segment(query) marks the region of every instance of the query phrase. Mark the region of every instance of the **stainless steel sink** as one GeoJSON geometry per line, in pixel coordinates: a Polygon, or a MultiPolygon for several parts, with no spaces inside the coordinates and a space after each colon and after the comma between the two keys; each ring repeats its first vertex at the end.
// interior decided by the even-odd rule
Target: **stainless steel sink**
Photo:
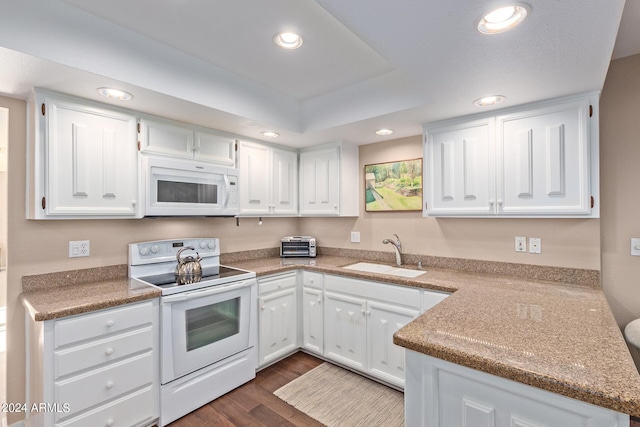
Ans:
{"type": "Polygon", "coordinates": [[[359,262],[342,268],[353,270],[397,276],[401,277],[414,278],[423,274],[427,271],[402,268],[388,265],[364,262],[359,262]]]}

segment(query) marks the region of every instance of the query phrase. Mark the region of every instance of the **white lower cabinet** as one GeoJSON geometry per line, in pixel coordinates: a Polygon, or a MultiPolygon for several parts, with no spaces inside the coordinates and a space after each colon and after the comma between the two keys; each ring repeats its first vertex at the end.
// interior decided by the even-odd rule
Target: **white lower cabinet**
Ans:
{"type": "Polygon", "coordinates": [[[326,341],[325,356],[347,366],[364,371],[366,362],[366,320],[365,313],[367,300],[337,293],[325,292],[325,325],[326,341]]]}
{"type": "Polygon", "coordinates": [[[302,291],[302,299],[303,309],[302,318],[303,324],[302,343],[302,347],[317,354],[323,354],[323,316],[323,308],[322,304],[323,294],[323,290],[303,286],[302,291]]]}
{"type": "Polygon", "coordinates": [[[405,379],[405,349],[393,344],[393,335],[396,331],[416,317],[420,312],[422,298],[420,289],[380,283],[338,276],[326,275],[325,280],[325,305],[324,309],[325,335],[325,357],[354,369],[359,370],[388,383],[403,388],[405,379]]]}
{"type": "Polygon", "coordinates": [[[367,307],[367,343],[368,369],[371,374],[397,385],[403,385],[405,376],[405,349],[393,343],[393,334],[419,315],[419,311],[368,300],[367,307]]]}
{"type": "Polygon", "coordinates": [[[300,308],[296,318],[296,273],[292,272],[259,278],[260,336],[260,368],[273,363],[299,348],[335,362],[340,365],[359,371],[399,388],[403,388],[405,380],[405,349],[393,343],[393,334],[424,311],[446,298],[449,294],[416,288],[301,270],[298,285],[301,293],[298,297],[300,308]],[[301,341],[296,344],[296,331],[301,341]]]}
{"type": "Polygon", "coordinates": [[[145,426],[154,424],[158,417],[159,357],[158,346],[159,336],[158,303],[156,299],[57,320],[34,322],[27,313],[27,401],[29,405],[43,403],[49,405],[43,412],[28,412],[27,417],[30,425],[56,426],[80,426],[95,425],[118,426],[145,426]]]}
{"type": "Polygon", "coordinates": [[[405,422],[407,426],[450,427],[496,427],[500,426],[523,427],[628,427],[630,416],[533,387],[411,351],[407,351],[407,363],[408,373],[405,391],[405,422]]]}
{"type": "Polygon", "coordinates": [[[263,366],[279,359],[298,348],[297,337],[297,311],[296,296],[297,276],[295,272],[275,275],[258,279],[259,293],[259,365],[263,366]]]}

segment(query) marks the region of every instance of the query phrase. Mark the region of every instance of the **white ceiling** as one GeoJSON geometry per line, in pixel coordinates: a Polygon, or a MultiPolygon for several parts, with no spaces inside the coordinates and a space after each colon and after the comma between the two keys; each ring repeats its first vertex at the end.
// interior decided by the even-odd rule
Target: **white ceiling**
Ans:
{"type": "Polygon", "coordinates": [[[273,142],[299,147],[342,139],[360,144],[420,134],[422,123],[480,112],[472,103],[473,99],[497,93],[507,96],[506,107],[568,94],[602,89],[610,59],[640,53],[640,0],[628,0],[621,20],[625,0],[565,0],[558,2],[527,0],[533,12],[523,24],[511,32],[488,36],[479,34],[474,27],[482,15],[503,2],[494,0],[422,1],[358,0],[110,0],[25,0],[4,3],[0,15],[0,93],[25,99],[32,87],[43,87],[99,101],[95,88],[111,85],[132,91],[135,100],[119,106],[226,131],[259,140],[261,130],[276,130],[282,135],[273,142]],[[285,30],[301,33],[305,44],[296,51],[283,51],[271,43],[274,33],[285,30]],[[387,126],[397,131],[390,137],[377,137],[372,131],[387,126]]]}

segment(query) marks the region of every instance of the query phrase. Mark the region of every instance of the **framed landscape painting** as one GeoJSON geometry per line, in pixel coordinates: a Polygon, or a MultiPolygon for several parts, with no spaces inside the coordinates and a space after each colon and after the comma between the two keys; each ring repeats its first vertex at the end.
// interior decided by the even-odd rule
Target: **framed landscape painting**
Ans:
{"type": "Polygon", "coordinates": [[[411,211],[422,211],[422,158],[414,159],[394,162],[365,165],[365,211],[370,212],[411,211]]]}

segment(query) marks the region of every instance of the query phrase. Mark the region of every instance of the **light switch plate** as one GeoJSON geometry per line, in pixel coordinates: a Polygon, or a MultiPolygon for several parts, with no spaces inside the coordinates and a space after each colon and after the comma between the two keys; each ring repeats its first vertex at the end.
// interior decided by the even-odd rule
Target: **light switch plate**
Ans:
{"type": "Polygon", "coordinates": [[[360,243],[360,232],[356,231],[352,231],[351,234],[351,242],[354,243],[360,243]]]}
{"type": "Polygon", "coordinates": [[[529,238],[529,253],[541,254],[541,239],[539,238],[529,238]]]}
{"type": "Polygon", "coordinates": [[[640,238],[631,238],[631,255],[634,256],[640,256],[640,238]]]}

